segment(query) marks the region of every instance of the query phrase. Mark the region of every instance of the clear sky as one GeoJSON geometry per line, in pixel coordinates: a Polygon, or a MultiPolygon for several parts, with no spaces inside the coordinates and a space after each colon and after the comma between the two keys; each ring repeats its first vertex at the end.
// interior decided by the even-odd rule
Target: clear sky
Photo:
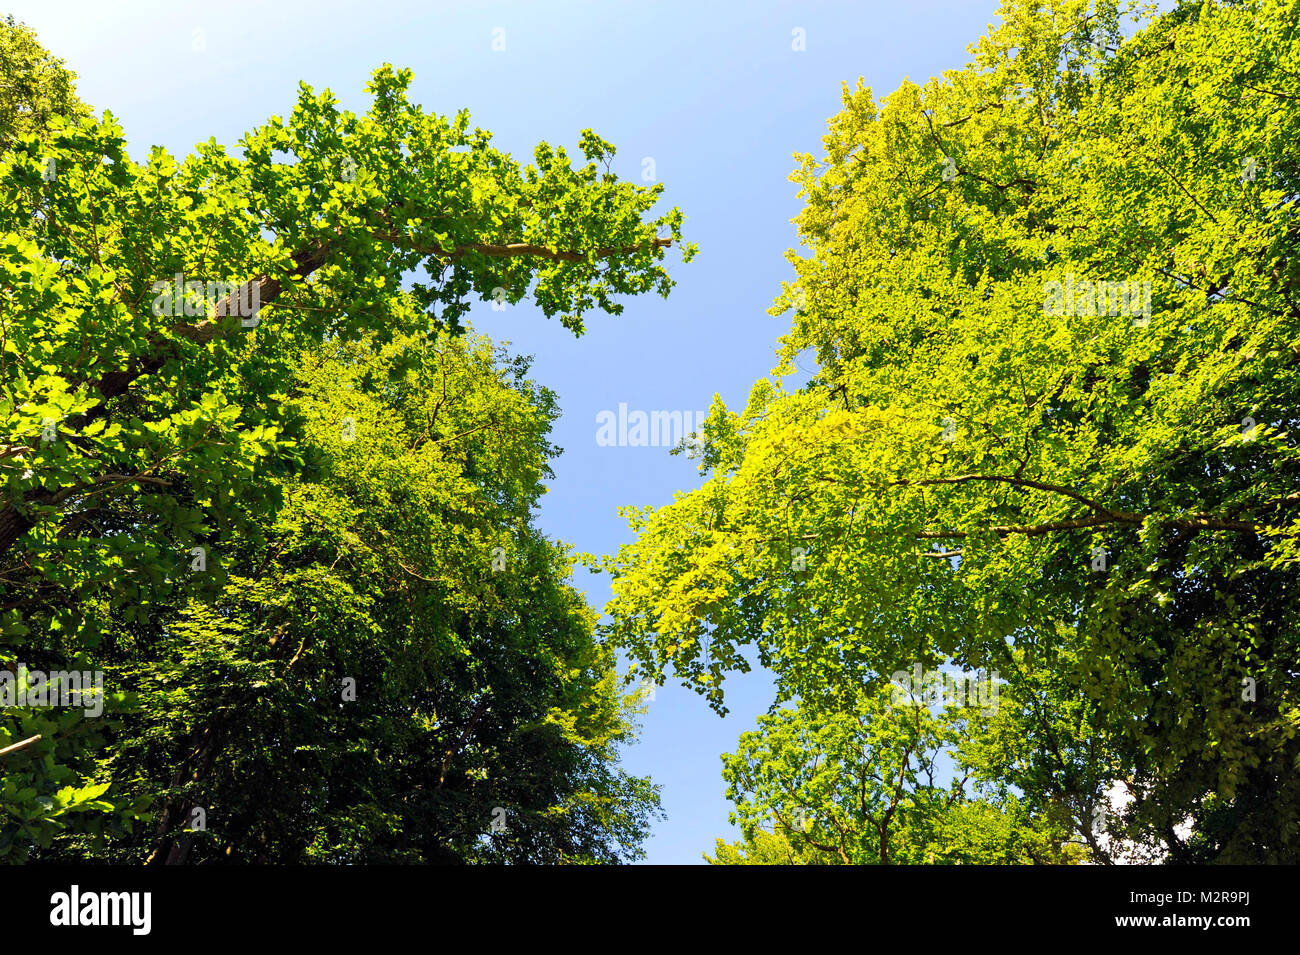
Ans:
{"type": "MultiPolygon", "coordinates": [[[[742,406],[752,383],[772,369],[775,341],[789,323],[765,312],[791,272],[783,253],[797,241],[790,220],[800,209],[789,175],[795,151],[819,153],[826,120],[840,109],[840,83],[863,77],[879,97],[908,77],[918,82],[968,61],[967,48],[995,17],[995,0],[929,0],[841,2],[458,2],[135,2],[12,0],[4,8],[36,30],[42,43],[78,73],[81,98],[118,116],[137,160],[155,143],[180,156],[208,137],[232,146],[245,131],[292,108],[299,81],[332,89],[346,107],[363,112],[368,73],[384,62],[415,70],[413,100],[440,114],[469,108],[473,124],[494,132],[496,145],[526,160],[541,140],[575,149],[579,130],[590,127],[618,148],[613,171],[641,182],[648,157],[665,189],[664,206],[679,205],[701,254],[690,264],[671,267],[678,284],[670,298],[630,299],[619,318],[592,313],[580,340],[524,303],[496,313],[484,304],[470,316],[475,328],[535,356],[532,378],[558,392],[563,413],[552,439],[564,449],[539,518],[545,532],[590,553],[611,553],[631,537],[617,507],[661,503],[698,482],[693,462],[664,448],[598,446],[596,420],[600,411],[704,411],[717,392],[733,407],[742,406]],[[793,50],[796,29],[803,31],[805,50],[793,50]]],[[[660,687],[643,720],[643,739],[626,753],[627,768],[661,782],[668,820],[658,824],[647,846],[649,863],[697,863],[718,837],[733,838],[718,758],[771,702],[771,683],[759,673],[729,681],[730,716],[721,720],[696,695],[677,686],[660,687]]],[[[610,596],[606,577],[582,575],[578,583],[598,609],[610,596]]]]}

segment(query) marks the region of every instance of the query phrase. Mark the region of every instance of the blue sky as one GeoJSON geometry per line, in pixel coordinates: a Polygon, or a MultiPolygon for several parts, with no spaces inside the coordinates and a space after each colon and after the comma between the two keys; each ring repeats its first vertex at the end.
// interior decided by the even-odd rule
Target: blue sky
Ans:
{"type": "MultiPolygon", "coordinates": [[[[77,72],[82,98],[117,115],[137,159],[156,143],[182,156],[199,140],[234,144],[247,129],[291,109],[299,81],[332,89],[348,109],[364,110],[367,75],[384,61],[415,70],[413,99],[439,114],[469,108],[473,124],[494,132],[496,146],[528,159],[538,140],[575,149],[578,131],[590,127],[618,148],[613,170],[639,182],[648,157],[665,186],[664,207],[679,205],[701,254],[690,264],[671,267],[678,284],[670,298],[631,299],[619,318],[593,313],[580,340],[524,303],[497,313],[484,304],[470,318],[476,328],[535,358],[532,377],[557,391],[564,412],[552,438],[564,449],[539,518],[544,531],[587,552],[611,553],[631,538],[619,506],[664,503],[697,483],[694,463],[663,448],[598,446],[595,418],[606,409],[705,411],[717,392],[732,406],[742,405],[753,382],[771,370],[775,342],[788,323],[765,312],[791,272],[783,253],[797,242],[790,220],[800,209],[789,177],[795,151],[819,153],[826,120],[840,109],[840,83],[862,77],[880,97],[907,77],[919,81],[967,62],[967,48],[995,17],[995,0],[879,2],[473,2],[447,3],[59,2],[19,0],[6,6],[77,72]],[[791,49],[795,29],[804,30],[805,51],[791,49]]],[[[721,720],[695,694],[673,685],[660,688],[643,719],[643,740],[625,754],[627,767],[661,782],[668,820],[658,824],[646,850],[651,863],[698,863],[717,837],[733,838],[718,758],[772,701],[770,681],[758,673],[729,681],[729,717],[721,720]]],[[[609,597],[607,578],[583,574],[577,582],[598,609],[609,597]]]]}

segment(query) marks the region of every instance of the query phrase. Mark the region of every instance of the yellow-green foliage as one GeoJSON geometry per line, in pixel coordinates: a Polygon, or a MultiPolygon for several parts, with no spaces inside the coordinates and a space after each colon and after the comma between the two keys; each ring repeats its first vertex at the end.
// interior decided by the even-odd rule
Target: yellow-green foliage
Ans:
{"type": "Polygon", "coordinates": [[[815,723],[837,713],[845,688],[878,684],[915,662],[999,670],[1018,722],[996,776],[1040,811],[1064,809],[1085,841],[1104,790],[1123,779],[1136,797],[1126,813],[1108,816],[1114,838],[1153,844],[1175,861],[1296,861],[1300,854],[1298,650],[1300,294],[1297,139],[1300,128],[1300,34],[1291,0],[1183,4],[1161,16],[1142,10],[1137,30],[1110,3],[1006,2],[1000,24],[974,46],[969,66],[877,99],[867,87],[846,88],[819,157],[802,155],[793,176],[806,203],[796,222],[807,252],[789,254],[797,274],[772,311],[794,310],[774,377],[758,382],[742,412],[714,403],[700,489],[631,516],[639,537],[612,560],[614,631],[652,676],[673,672],[723,707],[722,682],[752,651],[777,674],[780,700],[798,700],[815,723]],[[1081,282],[1136,282],[1130,301],[1095,305],[1081,282]],[[793,393],[779,383],[798,354],[814,355],[820,370],[793,393]]]}

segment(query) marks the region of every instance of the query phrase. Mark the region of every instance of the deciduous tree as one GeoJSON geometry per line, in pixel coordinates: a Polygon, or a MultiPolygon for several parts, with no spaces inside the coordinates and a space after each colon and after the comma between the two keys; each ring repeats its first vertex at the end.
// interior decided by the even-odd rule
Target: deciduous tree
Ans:
{"type": "Polygon", "coordinates": [[[1179,862],[1295,861],[1300,855],[1298,645],[1300,318],[1297,224],[1300,37],[1293,2],[1183,3],[1128,30],[1113,3],[1006,2],[1001,24],[973,46],[970,65],[878,100],[859,81],[830,123],[823,157],[802,156],[793,175],[806,202],[797,222],[808,253],[789,255],[798,275],[773,309],[795,311],[775,375],[756,384],[741,412],[717,402],[706,427],[705,485],[665,506],[631,512],[638,538],[613,560],[613,631],[656,681],[669,670],[723,708],[723,680],[754,656],[775,672],[780,698],[825,714],[851,686],[875,686],[916,663],[1000,670],[1020,721],[1004,778],[1037,811],[1064,805],[1087,840],[1105,793],[1118,780],[1134,798],[1104,821],[1107,832],[1179,862]],[[807,385],[787,391],[780,382],[799,354],[814,356],[819,369],[807,385]]]}
{"type": "MultiPolygon", "coordinates": [[[[396,704],[390,751],[355,753],[355,760],[410,760],[440,745],[452,780],[530,746],[534,798],[513,804],[585,821],[539,842],[537,852],[602,858],[633,844],[653,792],[611,770],[606,745],[624,733],[604,686],[607,664],[564,580],[566,558],[526,523],[545,451],[537,426],[551,414],[549,399],[528,388],[527,433],[510,438],[510,423],[480,359],[472,388],[435,412],[417,390],[440,381],[433,363],[448,356],[415,347],[457,333],[472,300],[531,301],[579,335],[590,309],[619,314],[621,296],[670,290],[664,251],[680,238],[681,212],[649,216],[661,189],[621,181],[608,170],[614,147],[584,130],[577,165],[565,150],[541,143],[527,166],[500,152],[464,112],[445,118],[410,102],[410,71],[379,68],[368,88],[373,104],[363,116],[340,109],[332,94],[302,87],[292,112],[249,132],[232,151],[209,140],[180,162],[158,147],[136,164],[112,115],[83,115],[53,60],[22,50],[29,109],[5,112],[0,198],[0,664],[109,670],[122,680],[111,686],[109,718],[152,706],[121,723],[23,707],[0,711],[0,758],[6,814],[0,818],[0,855],[22,856],[66,828],[119,839],[139,830],[142,797],[161,794],[158,857],[185,857],[172,829],[199,789],[229,794],[201,766],[238,752],[235,711],[251,720],[249,745],[268,781],[309,757],[276,749],[302,737],[282,725],[297,718],[319,732],[302,708],[336,705],[333,687],[297,683],[299,671],[320,678],[353,652],[358,682],[389,680],[399,696],[455,658],[469,669],[427,698],[396,704]],[[486,563],[459,585],[438,580],[427,563],[384,543],[384,534],[426,549],[456,530],[456,514],[388,512],[365,525],[386,558],[373,564],[347,535],[353,505],[389,509],[397,498],[408,508],[470,507],[480,537],[493,517],[512,518],[495,533],[517,537],[522,580],[473,591],[486,563]],[[321,447],[308,401],[341,408],[353,400],[399,420],[427,411],[430,420],[369,441],[375,457],[355,472],[321,471],[347,488],[292,483],[321,447]],[[420,605],[423,645],[409,671],[397,665],[402,631],[390,628],[373,658],[361,642],[367,628],[394,625],[360,612],[370,599],[404,600],[421,575],[488,601],[483,607],[420,605]],[[328,359],[341,380],[371,356],[385,356],[348,396],[313,389],[309,363],[328,359]],[[341,613],[330,648],[270,640],[288,616],[300,641],[328,606],[341,613]],[[436,472],[454,483],[447,498],[408,487],[409,468],[423,481],[436,472]],[[490,727],[502,751],[458,763],[461,747],[481,747],[490,727]],[[103,790],[116,761],[130,767],[132,785],[103,790]],[[386,351],[398,343],[425,364],[417,375],[386,351]],[[492,647],[504,657],[475,663],[461,658],[492,647]],[[413,527],[439,530],[430,540],[405,541],[413,527]],[[258,711],[258,690],[287,711],[258,711]],[[338,566],[377,577],[341,582],[338,566]],[[454,417],[475,434],[448,430],[454,417]],[[329,533],[310,523],[344,522],[329,533]]],[[[338,824],[312,852],[330,861],[374,850],[406,859],[471,849],[450,825],[409,846],[378,839],[433,811],[377,800],[369,817],[355,795],[338,797],[338,824]]],[[[318,815],[291,834],[256,814],[297,814],[301,804],[226,804],[242,858],[254,857],[263,834],[270,854],[298,854],[318,815]]],[[[367,716],[382,723],[384,704],[372,698],[367,716]]]]}

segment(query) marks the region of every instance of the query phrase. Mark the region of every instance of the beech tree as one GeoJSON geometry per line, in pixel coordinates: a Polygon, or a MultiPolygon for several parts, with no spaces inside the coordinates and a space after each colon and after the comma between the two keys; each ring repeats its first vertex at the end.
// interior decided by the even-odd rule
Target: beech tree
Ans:
{"type": "MultiPolygon", "coordinates": [[[[611,770],[612,747],[628,726],[604,688],[611,663],[591,640],[590,621],[567,587],[567,558],[526,523],[549,448],[541,436],[554,408],[539,390],[503,388],[478,358],[465,390],[432,407],[418,390],[442,382],[429,363],[471,360],[447,349],[473,299],[533,303],[578,335],[589,310],[620,313],[620,296],[670,290],[663,256],[682,236],[679,210],[650,217],[661,189],[621,181],[608,170],[614,147],[588,130],[580,135],[581,164],[543,142],[527,166],[498,151],[463,111],[448,119],[409,101],[410,72],[385,66],[374,73],[364,116],[341,110],[331,94],[302,87],[289,118],[273,117],[230,150],[209,140],[179,162],[159,147],[136,164],[112,115],[56,108],[36,126],[5,111],[0,186],[0,663],[45,670],[106,668],[112,673],[106,718],[20,706],[0,711],[0,766],[6,814],[0,818],[0,854],[21,858],[66,831],[159,861],[184,861],[200,837],[176,835],[206,779],[190,762],[216,759],[215,725],[247,717],[262,685],[217,687],[271,668],[277,681],[261,700],[305,706],[297,672],[349,676],[290,653],[273,627],[300,628],[322,610],[290,607],[316,591],[274,592],[272,584],[344,587],[310,554],[327,552],[358,574],[365,564],[344,524],[328,545],[284,524],[304,514],[294,476],[316,467],[321,520],[343,522],[351,505],[386,509],[397,495],[441,527],[440,508],[479,498],[475,535],[489,535],[484,523],[509,517],[531,584],[480,593],[489,606],[446,612],[423,633],[422,664],[400,675],[391,656],[410,649],[394,631],[358,672],[400,694],[433,669],[456,686],[397,705],[387,756],[408,760],[442,746],[449,773],[462,781],[489,764],[454,766],[459,747],[488,747],[476,734],[497,727],[499,748],[550,740],[552,761],[532,752],[534,795],[503,806],[586,821],[538,843],[537,853],[600,859],[631,849],[654,791],[611,770]],[[341,380],[371,361],[349,400],[379,402],[404,424],[372,448],[371,475],[323,468],[310,408],[347,401],[305,374],[327,359],[341,380]],[[476,712],[475,682],[488,679],[462,658],[491,646],[514,657],[494,663],[532,688],[476,712]],[[429,467],[442,454],[455,463],[455,492],[445,498],[408,487],[402,469],[429,467]],[[527,436],[508,439],[501,400],[531,402],[527,436]],[[525,609],[546,605],[557,631],[532,632],[525,609]],[[133,843],[147,814],[153,838],[133,843]],[[467,432],[442,431],[455,418],[467,432]]],[[[226,851],[240,834],[266,839],[264,850],[240,841],[242,858],[310,853],[326,862],[385,852],[404,861],[486,853],[451,823],[401,847],[376,837],[412,821],[385,799],[363,807],[339,796],[332,831],[319,815],[291,832],[246,817],[202,852],[226,851]]],[[[383,584],[431,566],[409,554],[368,568],[380,581],[355,582],[357,601],[397,599],[383,584]]],[[[492,558],[463,539],[459,574],[478,581],[492,558]]],[[[300,735],[265,731],[259,772],[300,735]]],[[[410,532],[394,514],[370,515],[368,529],[383,536],[410,532]]],[[[44,97],[48,61],[37,57],[29,85],[44,97]]],[[[357,611],[346,640],[383,624],[357,611]]],[[[339,705],[322,683],[309,692],[322,707],[339,705]]],[[[526,839],[499,856],[528,858],[526,839]]],[[[314,651],[337,663],[342,646],[314,651]]]]}
{"type": "MultiPolygon", "coordinates": [[[[592,642],[594,615],[568,583],[572,558],[531,526],[551,450],[545,439],[557,411],[554,396],[528,380],[526,361],[505,359],[485,338],[394,331],[388,344],[331,342],[303,354],[291,392],[299,414],[294,429],[305,466],[275,481],[283,503],[261,533],[222,546],[213,594],[182,593],[106,633],[95,660],[138,696],[138,712],[123,717],[100,780],[154,808],[149,826],[59,842],[39,858],[155,863],[565,862],[634,859],[659,802],[656,788],[617,769],[617,747],[632,738],[631,710],[619,693],[610,649],[592,642]]],[[[411,306],[404,322],[417,325],[423,316],[411,306]]]]}
{"type": "MultiPolygon", "coordinates": [[[[1101,862],[1119,842],[1174,862],[1280,862],[1300,859],[1298,633],[1300,336],[1296,135],[1300,119],[1300,40],[1293,2],[1182,2],[1169,12],[1138,11],[1135,31],[1112,2],[1007,2],[966,67],[878,99],[859,81],[829,125],[823,156],[802,155],[792,176],[806,202],[797,222],[806,251],[789,253],[797,275],[773,308],[795,315],[772,376],[757,383],[739,412],[717,400],[705,426],[704,485],[663,506],[630,512],[637,539],[611,560],[613,633],[655,681],[671,673],[724,709],[724,679],[757,657],[812,726],[839,719],[854,687],[878,687],[915,664],[999,671],[1013,728],[996,740],[1001,779],[1033,814],[1068,814],[1080,843],[1101,862]],[[791,391],[781,384],[801,354],[818,363],[811,382],[791,391]],[[1105,795],[1118,784],[1127,796],[1117,807],[1105,795]]],[[[766,750],[747,743],[740,755],[773,769],[777,744],[768,718],[766,750]]],[[[832,804],[813,808],[827,826],[832,804]]]]}

